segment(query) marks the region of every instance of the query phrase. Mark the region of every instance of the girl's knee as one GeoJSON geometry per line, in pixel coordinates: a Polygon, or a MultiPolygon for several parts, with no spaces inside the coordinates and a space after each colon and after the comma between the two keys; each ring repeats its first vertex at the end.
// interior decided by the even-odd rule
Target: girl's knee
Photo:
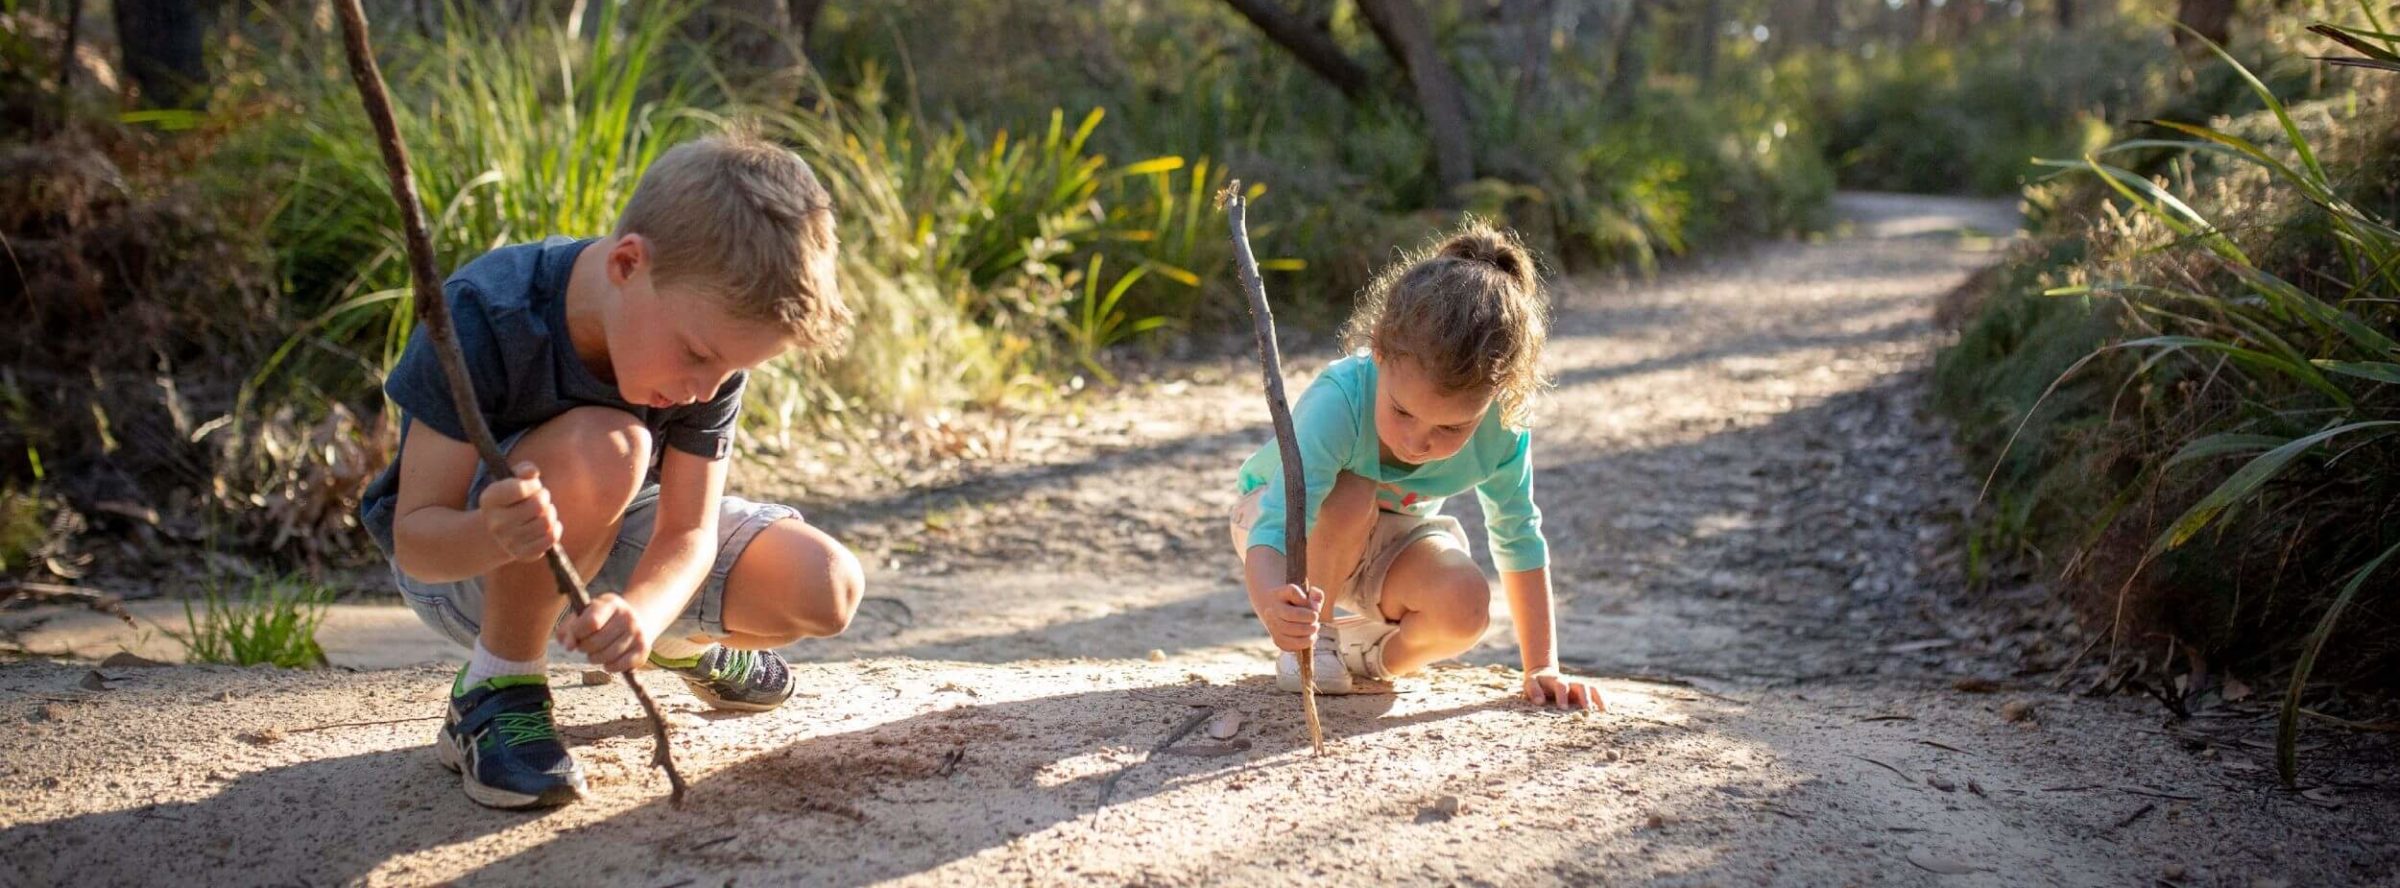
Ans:
{"type": "Polygon", "coordinates": [[[1427,603],[1426,612],[1452,634],[1463,637],[1480,638],[1490,627],[1491,588],[1483,575],[1470,564],[1461,569],[1446,571],[1437,585],[1441,592],[1427,603]]]}

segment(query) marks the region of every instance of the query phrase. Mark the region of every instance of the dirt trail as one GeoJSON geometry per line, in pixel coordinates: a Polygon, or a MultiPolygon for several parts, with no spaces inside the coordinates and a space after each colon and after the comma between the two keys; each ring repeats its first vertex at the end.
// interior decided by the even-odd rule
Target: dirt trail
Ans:
{"type": "MultiPolygon", "coordinates": [[[[445,673],[438,667],[306,674],[196,667],[108,670],[52,661],[0,665],[0,708],[19,727],[0,736],[0,883],[746,884],[1239,883],[2150,885],[2391,884],[2400,858],[2390,745],[2337,742],[2312,754],[2308,795],[2275,789],[2259,712],[2230,706],[2178,723],[2147,699],[2072,697],[2022,666],[2060,661],[2038,594],[1972,598],[1961,591],[1954,519],[1973,492],[1923,403],[1934,297],[1993,257],[1987,233],[2014,228],[2003,204],[1844,194],[1850,232],[1822,243],[1769,245],[1647,282],[1566,285],[1549,362],[1559,385],[1537,419],[1537,461],[1562,602],[1562,648],[1574,669],[1603,677],[1611,711],[1594,717],[1539,712],[1517,702],[1506,626],[1467,659],[1384,695],[1326,699],[1329,755],[1308,754],[1294,701],[1266,686],[1267,650],[1243,603],[1219,529],[1234,461],[1263,439],[1262,412],[1239,355],[1133,389],[1007,436],[1008,459],[895,470],[910,489],[828,466],[749,464],[745,487],[789,493],[869,558],[877,600],[843,639],[795,646],[803,696],[776,714],[718,718],[650,675],[681,723],[677,756],[694,778],[692,810],[669,811],[631,700],[556,666],[563,727],[592,775],[595,799],[540,817],[486,811],[467,802],[427,749],[445,673]],[[1150,755],[1193,712],[1241,713],[1232,741],[1197,735],[1150,755]]],[[[1294,361],[1311,372],[1331,356],[1321,347],[1294,361]]]]}

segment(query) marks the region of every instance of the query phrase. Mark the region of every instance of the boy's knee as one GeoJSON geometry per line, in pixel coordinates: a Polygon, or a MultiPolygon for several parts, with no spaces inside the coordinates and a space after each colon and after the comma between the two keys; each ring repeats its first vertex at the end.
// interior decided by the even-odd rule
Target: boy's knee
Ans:
{"type": "Polygon", "coordinates": [[[744,608],[772,624],[743,630],[787,640],[838,635],[848,629],[865,591],[863,567],[849,550],[825,534],[797,520],[777,521],[752,542],[750,551],[736,567],[734,579],[744,595],[770,595],[765,607],[744,608]]]}
{"type": "Polygon", "coordinates": [[[612,505],[621,508],[637,490],[649,466],[652,449],[652,433],[639,419],[624,411],[603,407],[578,407],[551,419],[540,427],[543,441],[534,459],[554,497],[564,496],[568,501],[560,507],[612,505]]]}
{"type": "Polygon", "coordinates": [[[544,430],[554,430],[569,444],[568,451],[591,464],[585,467],[597,469],[615,466],[646,469],[651,455],[652,437],[649,428],[638,418],[627,412],[607,407],[587,406],[568,410],[543,425],[544,430]]]}
{"type": "Polygon", "coordinates": [[[855,615],[864,594],[865,582],[863,567],[858,560],[846,547],[833,543],[828,554],[827,594],[821,596],[815,622],[819,637],[837,635],[847,629],[855,615]]]}

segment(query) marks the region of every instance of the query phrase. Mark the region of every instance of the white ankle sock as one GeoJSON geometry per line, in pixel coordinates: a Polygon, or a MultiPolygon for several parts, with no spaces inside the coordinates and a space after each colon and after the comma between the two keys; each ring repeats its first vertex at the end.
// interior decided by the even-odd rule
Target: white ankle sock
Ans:
{"type": "Polygon", "coordinates": [[[479,640],[459,685],[460,688],[470,688],[489,679],[502,676],[541,675],[546,674],[546,654],[527,661],[513,661],[504,659],[490,652],[479,640]]]}

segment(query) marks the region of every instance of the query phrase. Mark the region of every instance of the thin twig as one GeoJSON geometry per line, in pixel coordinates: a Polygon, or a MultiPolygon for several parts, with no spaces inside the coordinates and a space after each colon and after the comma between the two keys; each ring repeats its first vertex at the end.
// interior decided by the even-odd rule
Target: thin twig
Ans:
{"type": "Polygon", "coordinates": [[[2156,809],[2155,803],[2146,803],[2119,821],[2108,830],[2112,833],[2122,829],[2156,809]]]}
{"type": "Polygon", "coordinates": [[[1878,766],[1890,771],[1913,785],[1916,781],[1902,770],[1894,766],[1878,760],[1864,756],[1854,756],[1853,757],[1878,766]]]}
{"type": "MultiPolygon", "coordinates": [[[[358,0],[344,0],[336,5],[343,20],[346,49],[353,77],[378,135],[392,191],[402,217],[413,286],[413,301],[417,316],[439,358],[461,422],[492,478],[505,478],[513,474],[478,406],[462,351],[439,288],[430,238],[404,146],[383,81],[369,45],[366,21],[358,0]]],[[[653,763],[664,771],[670,783],[672,806],[682,808],[687,785],[673,762],[666,722],[654,701],[629,669],[621,675],[652,723],[654,743],[653,763]]],[[[568,595],[573,612],[580,614],[592,603],[587,590],[560,548],[553,544],[545,558],[558,588],[568,595]]]]}
{"type": "Polygon", "coordinates": [[[286,730],[282,732],[286,735],[353,727],[378,726],[409,723],[443,718],[443,715],[432,715],[380,720],[348,722],[319,725],[286,730]]]}
{"type": "MultiPolygon", "coordinates": [[[[1285,540],[1286,584],[1307,588],[1306,519],[1307,494],[1299,447],[1284,389],[1273,319],[1255,259],[1246,234],[1246,203],[1239,179],[1234,179],[1217,197],[1227,213],[1240,282],[1247,295],[1270,413],[1280,452],[1286,504],[1285,540]]],[[[1314,646],[1297,654],[1304,714],[1313,748],[1321,756],[1324,752],[1323,732],[1314,691],[1314,646]]]]}
{"type": "Polygon", "coordinates": [[[1215,709],[1203,709],[1191,713],[1172,731],[1147,751],[1142,758],[1117,771],[1104,780],[1100,788],[1094,813],[1094,821],[1096,825],[1101,812],[1110,803],[1117,785],[1124,776],[1191,733],[1196,728],[1215,714],[1215,709]]]}

